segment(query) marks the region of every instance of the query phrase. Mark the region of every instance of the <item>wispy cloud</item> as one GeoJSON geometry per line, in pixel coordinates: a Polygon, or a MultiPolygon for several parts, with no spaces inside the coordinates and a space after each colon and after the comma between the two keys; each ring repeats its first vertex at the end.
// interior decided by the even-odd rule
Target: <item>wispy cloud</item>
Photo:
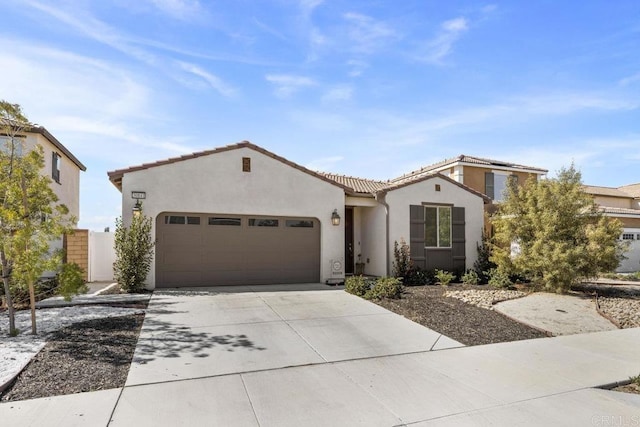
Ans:
{"type": "Polygon", "coordinates": [[[364,71],[369,67],[368,63],[362,60],[360,60],[352,59],[347,62],[347,64],[350,68],[349,75],[351,77],[358,77],[362,75],[364,71]]]}
{"type": "Polygon", "coordinates": [[[357,13],[347,13],[343,16],[349,25],[348,34],[351,49],[357,52],[366,53],[371,53],[383,47],[388,40],[399,37],[395,30],[385,23],[377,20],[369,16],[357,13]]]}
{"type": "Polygon", "coordinates": [[[126,38],[119,31],[81,10],[74,10],[73,14],[64,11],[60,8],[32,0],[25,0],[25,4],[62,22],[72,29],[94,40],[109,46],[130,56],[149,64],[156,64],[157,58],[152,54],[129,43],[126,38]]]}
{"type": "Polygon", "coordinates": [[[149,3],[162,12],[174,18],[184,20],[196,17],[203,12],[203,8],[198,0],[147,0],[149,3]]]}
{"type": "Polygon", "coordinates": [[[627,86],[633,84],[637,82],[640,82],[640,72],[637,73],[626,77],[622,79],[617,83],[622,86],[627,86]]]}
{"type": "Polygon", "coordinates": [[[317,85],[317,82],[309,77],[292,75],[275,75],[271,74],[266,76],[265,75],[266,80],[275,86],[275,95],[281,98],[287,98],[291,96],[296,92],[303,88],[317,85]]]}
{"type": "Polygon", "coordinates": [[[347,101],[351,99],[353,94],[353,87],[349,86],[338,86],[330,89],[322,96],[322,101],[326,102],[347,101]]]}
{"type": "Polygon", "coordinates": [[[344,157],[340,156],[333,156],[331,157],[327,157],[315,159],[305,165],[305,167],[311,170],[317,171],[330,172],[334,169],[336,165],[344,160],[344,157]]]}
{"type": "Polygon", "coordinates": [[[197,65],[185,62],[178,62],[181,69],[202,79],[209,86],[225,97],[232,97],[236,94],[236,90],[231,86],[215,75],[206,71],[197,65]]]}
{"type": "Polygon", "coordinates": [[[446,21],[441,24],[439,32],[433,39],[427,42],[424,52],[420,55],[418,59],[430,63],[441,65],[446,57],[452,52],[454,45],[469,28],[467,19],[463,17],[457,17],[457,18],[446,21]]]}

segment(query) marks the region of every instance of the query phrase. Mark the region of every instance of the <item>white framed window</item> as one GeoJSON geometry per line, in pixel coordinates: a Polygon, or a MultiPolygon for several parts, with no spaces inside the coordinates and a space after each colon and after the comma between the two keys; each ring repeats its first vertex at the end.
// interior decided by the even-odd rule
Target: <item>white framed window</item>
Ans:
{"type": "Polygon", "coordinates": [[[452,240],[451,231],[452,231],[451,222],[452,215],[450,206],[425,206],[425,247],[450,248],[452,240]]]}
{"type": "Polygon", "coordinates": [[[635,234],[633,233],[623,233],[621,237],[621,240],[635,240],[635,234]]]}

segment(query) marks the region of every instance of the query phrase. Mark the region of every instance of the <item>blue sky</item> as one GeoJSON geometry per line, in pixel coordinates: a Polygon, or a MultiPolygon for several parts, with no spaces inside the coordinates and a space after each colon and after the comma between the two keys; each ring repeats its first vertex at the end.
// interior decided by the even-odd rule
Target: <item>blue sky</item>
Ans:
{"type": "Polygon", "coordinates": [[[462,153],[548,168],[552,173],[574,161],[587,184],[613,186],[640,182],[640,4],[637,0],[595,1],[480,1],[373,0],[111,0],[5,0],[0,4],[1,98],[22,105],[30,120],[46,127],[89,168],[81,177],[81,227],[101,230],[120,215],[120,193],[107,181],[107,171],[247,140],[309,168],[383,180],[462,153]]]}

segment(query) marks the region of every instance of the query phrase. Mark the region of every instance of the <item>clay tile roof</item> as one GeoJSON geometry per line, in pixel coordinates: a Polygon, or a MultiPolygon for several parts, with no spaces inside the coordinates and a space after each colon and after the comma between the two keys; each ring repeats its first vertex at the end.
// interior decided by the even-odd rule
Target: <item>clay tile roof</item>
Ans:
{"type": "Polygon", "coordinates": [[[635,183],[637,184],[632,184],[624,186],[618,187],[618,189],[630,195],[635,198],[640,198],[640,183],[635,183]]]}
{"type": "Polygon", "coordinates": [[[393,182],[402,181],[413,177],[431,173],[437,171],[437,169],[450,165],[452,166],[458,163],[476,164],[478,165],[496,167],[505,167],[513,169],[519,169],[526,172],[533,172],[546,174],[548,170],[530,166],[496,160],[477,157],[462,154],[456,157],[447,159],[442,161],[422,168],[401,176],[390,181],[393,182]]]}
{"type": "Polygon", "coordinates": [[[585,192],[592,195],[625,198],[633,198],[633,196],[628,193],[617,188],[610,187],[594,186],[584,185],[583,187],[585,192]]]}
{"type": "Polygon", "coordinates": [[[611,207],[602,206],[598,208],[602,211],[602,212],[615,215],[616,214],[620,214],[638,216],[640,219],[640,210],[638,209],[623,208],[611,207]]]}
{"type": "Polygon", "coordinates": [[[317,172],[327,178],[353,190],[354,193],[365,194],[365,193],[372,194],[380,190],[385,188],[388,184],[387,182],[379,181],[368,179],[321,172],[317,172]]]}

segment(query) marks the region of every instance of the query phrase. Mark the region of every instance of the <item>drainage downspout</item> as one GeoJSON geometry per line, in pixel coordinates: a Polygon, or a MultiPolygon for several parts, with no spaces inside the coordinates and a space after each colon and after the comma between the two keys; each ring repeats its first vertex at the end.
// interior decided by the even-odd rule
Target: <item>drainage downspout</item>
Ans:
{"type": "Polygon", "coordinates": [[[375,193],[375,200],[381,204],[385,207],[385,218],[386,222],[385,233],[385,268],[387,278],[390,274],[389,264],[390,256],[390,236],[389,223],[390,225],[389,216],[389,206],[386,200],[386,192],[380,191],[375,193]]]}

